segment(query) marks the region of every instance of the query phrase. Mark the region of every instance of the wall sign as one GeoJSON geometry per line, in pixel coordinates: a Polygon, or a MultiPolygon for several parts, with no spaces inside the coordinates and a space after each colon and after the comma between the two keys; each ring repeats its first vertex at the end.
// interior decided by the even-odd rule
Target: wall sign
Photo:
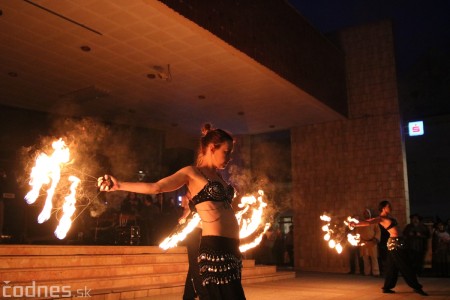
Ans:
{"type": "Polygon", "coordinates": [[[416,121],[412,122],[409,122],[408,124],[409,134],[410,136],[414,136],[423,135],[424,133],[424,128],[423,121],[416,121]]]}

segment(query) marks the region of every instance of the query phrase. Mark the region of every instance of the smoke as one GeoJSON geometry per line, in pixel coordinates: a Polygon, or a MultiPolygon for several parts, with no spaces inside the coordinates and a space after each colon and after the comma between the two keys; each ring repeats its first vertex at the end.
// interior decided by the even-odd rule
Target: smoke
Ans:
{"type": "Polygon", "coordinates": [[[281,213],[292,209],[291,171],[290,137],[289,132],[277,132],[248,137],[238,137],[237,142],[235,146],[232,164],[228,167],[230,181],[238,191],[244,194],[256,193],[260,188],[264,191],[268,206],[265,210],[265,215],[270,217],[273,220],[281,213]]]}
{"type": "MultiPolygon", "coordinates": [[[[278,211],[273,200],[269,196],[272,192],[274,188],[270,181],[267,180],[267,178],[253,178],[251,170],[242,168],[236,165],[231,165],[228,169],[230,174],[229,181],[235,188],[237,191],[237,198],[239,199],[244,196],[254,195],[256,198],[259,190],[264,190],[264,200],[267,204],[267,206],[264,210],[264,219],[263,223],[269,222],[273,224],[278,211]]],[[[235,200],[235,204],[240,201],[235,200]]]]}
{"type": "Polygon", "coordinates": [[[41,153],[52,154],[52,143],[57,139],[62,138],[70,150],[71,160],[61,170],[61,180],[57,188],[53,202],[56,210],[60,209],[69,190],[68,175],[74,175],[82,180],[77,190],[77,215],[87,209],[93,217],[99,216],[110,206],[117,206],[117,202],[123,199],[122,192],[115,195],[107,195],[100,193],[97,187],[97,178],[106,174],[111,174],[122,179],[137,179],[139,157],[134,146],[139,139],[131,128],[108,125],[90,118],[80,119],[73,119],[65,118],[56,121],[51,136],[40,137],[39,142],[31,147],[23,148],[21,152],[23,167],[25,174],[21,179],[22,183],[26,183],[37,156],[41,153]]]}

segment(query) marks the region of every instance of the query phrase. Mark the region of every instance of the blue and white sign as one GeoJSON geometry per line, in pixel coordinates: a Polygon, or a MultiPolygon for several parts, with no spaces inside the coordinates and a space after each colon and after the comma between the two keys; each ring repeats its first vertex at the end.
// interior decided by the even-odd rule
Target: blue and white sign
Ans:
{"type": "Polygon", "coordinates": [[[423,135],[424,133],[424,128],[423,121],[416,121],[412,122],[409,122],[408,125],[409,132],[409,136],[416,136],[423,135]]]}

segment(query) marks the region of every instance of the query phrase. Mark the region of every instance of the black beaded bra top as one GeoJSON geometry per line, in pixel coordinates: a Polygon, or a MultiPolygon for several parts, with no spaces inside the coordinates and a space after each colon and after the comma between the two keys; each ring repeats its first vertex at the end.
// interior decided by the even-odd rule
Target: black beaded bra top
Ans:
{"type": "Polygon", "coordinates": [[[391,224],[387,227],[384,229],[388,230],[398,225],[398,221],[394,218],[390,217],[387,218],[391,221],[391,224]]]}
{"type": "Polygon", "coordinates": [[[226,202],[230,205],[234,196],[234,189],[232,185],[228,185],[224,188],[223,184],[218,181],[213,181],[208,178],[200,171],[207,181],[204,187],[192,198],[192,202],[196,205],[203,202],[207,201],[220,202],[226,202]]]}

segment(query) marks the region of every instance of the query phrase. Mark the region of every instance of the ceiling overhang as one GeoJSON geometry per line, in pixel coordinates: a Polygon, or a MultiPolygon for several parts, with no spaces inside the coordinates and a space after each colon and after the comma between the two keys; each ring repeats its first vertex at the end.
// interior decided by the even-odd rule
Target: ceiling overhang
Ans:
{"type": "Polygon", "coordinates": [[[343,115],[337,112],[298,86],[159,1],[130,0],[126,1],[87,0],[79,1],[5,1],[1,3],[0,31],[0,104],[27,109],[79,117],[92,117],[115,123],[166,130],[175,130],[196,133],[204,122],[212,122],[215,126],[227,129],[236,134],[253,134],[290,128],[307,124],[326,122],[343,119],[343,115]]]}

